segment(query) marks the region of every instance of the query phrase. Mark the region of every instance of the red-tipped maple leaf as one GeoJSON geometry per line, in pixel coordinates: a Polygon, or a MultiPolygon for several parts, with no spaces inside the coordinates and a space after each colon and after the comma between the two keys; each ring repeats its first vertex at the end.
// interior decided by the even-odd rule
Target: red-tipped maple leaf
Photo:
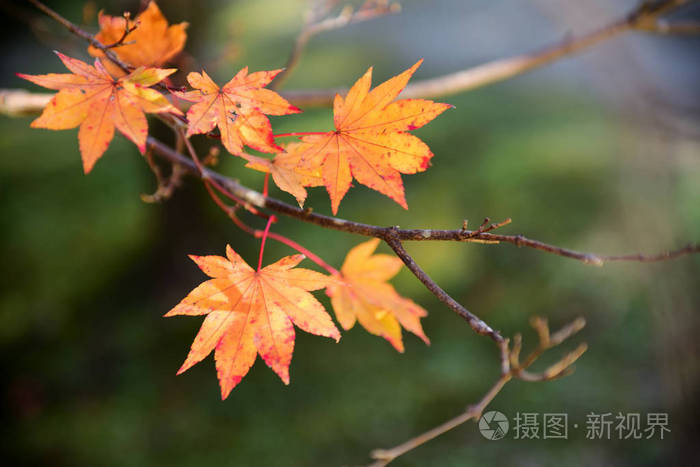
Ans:
{"type": "Polygon", "coordinates": [[[329,284],[326,291],[330,298],[337,320],[345,330],[352,328],[357,320],[369,333],[384,337],[400,352],[404,351],[402,339],[401,326],[418,336],[428,345],[430,340],[425,336],[419,319],[428,315],[427,311],[412,301],[399,295],[387,281],[398,273],[403,264],[399,258],[383,254],[373,254],[379,243],[379,239],[373,239],[356,246],[349,251],[341,269],[341,275],[329,284]]]}
{"type": "Polygon", "coordinates": [[[337,213],[339,203],[350,187],[353,177],[360,183],[388,196],[403,207],[407,208],[401,174],[411,174],[426,170],[433,155],[427,145],[408,131],[421,127],[452,106],[421,99],[405,99],[394,101],[423,60],[371,90],[372,67],[352,86],[345,98],[336,95],[334,103],[334,115],[335,131],[301,137],[305,147],[297,152],[300,167],[306,170],[321,169],[324,184],[329,194],[333,213],[337,213]]]}
{"type": "Polygon", "coordinates": [[[59,91],[46,106],[41,116],[31,123],[31,127],[57,130],[68,129],[80,126],[78,137],[85,174],[90,172],[96,162],[106,150],[113,137],[115,127],[125,136],[136,144],[142,154],[145,150],[148,128],[147,122],[144,112],[153,113],[171,112],[181,114],[179,110],[172,106],[163,95],[149,88],[174,72],[174,69],[139,68],[128,75],[118,79],[113,79],[97,59],[94,67],[76,59],[71,58],[57,52],[60,59],[73,74],[17,75],[41,86],[59,91]]]}
{"type": "Polygon", "coordinates": [[[189,83],[196,91],[174,93],[179,97],[194,102],[187,113],[189,123],[187,136],[209,132],[216,126],[220,129],[222,145],[232,154],[243,156],[243,145],[265,152],[277,152],[283,150],[275,143],[270,122],[266,115],[284,115],[302,112],[274,91],[265,88],[281,70],[253,72],[249,75],[247,66],[241,70],[226,84],[221,88],[203,71],[190,73],[187,78],[189,83]]]}
{"type": "Polygon", "coordinates": [[[216,256],[190,256],[210,279],[197,287],[165,316],[184,315],[207,315],[186,359],[178,373],[182,373],[203,359],[214,349],[217,372],[223,400],[249,371],[259,353],[268,366],[280,377],[285,384],[289,384],[289,366],[291,362],[295,338],[294,325],[309,333],[333,338],[339,341],[340,334],[322,305],[309,291],[321,289],[327,286],[329,277],[314,271],[294,267],[304,259],[303,255],[288,256],[257,271],[252,268],[227,245],[227,258],[216,256]]]}
{"type": "MultiPolygon", "coordinates": [[[[98,18],[100,29],[95,38],[103,44],[108,45],[117,44],[120,40],[122,43],[112,49],[121,60],[135,67],[144,66],[162,66],[182,51],[187,37],[185,30],[189,24],[185,22],[168,26],[169,24],[154,1],[133,20],[128,20],[122,16],[113,16],[107,15],[100,11],[98,18]],[[127,27],[133,30],[124,36],[127,27]]],[[[121,76],[125,74],[120,68],[104,57],[103,51],[90,45],[88,52],[95,57],[100,57],[104,65],[113,76],[121,76]]]]}

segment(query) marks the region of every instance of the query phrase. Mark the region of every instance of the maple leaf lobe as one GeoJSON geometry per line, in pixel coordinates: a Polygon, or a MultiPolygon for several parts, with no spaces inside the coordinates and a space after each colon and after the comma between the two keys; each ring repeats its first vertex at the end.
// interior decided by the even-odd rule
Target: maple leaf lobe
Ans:
{"type": "Polygon", "coordinates": [[[272,160],[259,157],[248,157],[246,167],[263,172],[271,174],[274,182],[280,189],[293,195],[296,199],[299,205],[303,207],[307,194],[305,187],[323,186],[323,181],[320,170],[308,171],[299,166],[299,159],[296,153],[302,145],[302,143],[290,143],[284,146],[284,151],[277,153],[272,160]]]}

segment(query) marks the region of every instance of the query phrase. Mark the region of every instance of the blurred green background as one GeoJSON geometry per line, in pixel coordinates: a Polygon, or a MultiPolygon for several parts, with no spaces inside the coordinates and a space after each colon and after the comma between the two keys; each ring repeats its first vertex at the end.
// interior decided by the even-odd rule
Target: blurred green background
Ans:
{"type": "MultiPolygon", "coordinates": [[[[398,290],[430,310],[423,323],[432,345],[405,334],[405,355],[358,327],[344,333],[340,345],[299,331],[288,388],[259,360],[226,401],[221,402],[212,357],[176,377],[202,318],[162,319],[162,315],[204,278],[186,254],[222,254],[227,242],[253,263],[259,243],[235,228],[207,197],[202,185],[189,177],[168,203],[149,205],[138,196],[155,188],[153,177],[135,147],[118,135],[89,177],[82,174],[75,131],[55,132],[29,129],[30,118],[0,118],[0,344],[2,412],[1,456],[12,465],[198,466],[221,465],[355,465],[367,463],[370,449],[393,446],[453,416],[480,397],[498,376],[497,350],[429,294],[407,270],[393,281],[398,290]]],[[[508,82],[441,99],[457,106],[417,133],[436,153],[430,171],[405,178],[409,212],[363,186],[354,187],[341,205],[339,216],[372,224],[457,229],[465,218],[478,225],[485,216],[515,221],[503,230],[571,248],[604,254],[660,251],[700,239],[700,158],[697,38],[648,37],[636,33],[508,82]]],[[[485,440],[470,422],[397,460],[394,465],[694,465],[697,455],[700,258],[656,264],[610,264],[600,268],[508,245],[414,243],[406,246],[423,268],[459,301],[507,335],[524,331],[526,347],[536,340],[527,323],[534,313],[547,317],[554,329],[581,315],[590,323],[580,335],[542,360],[544,365],[585,340],[590,347],[570,377],[547,383],[511,382],[490,406],[513,418],[517,412],[569,413],[569,440],[485,440]],[[671,432],[662,440],[586,440],[586,413],[669,413],[671,432]]],[[[403,12],[313,38],[287,89],[347,86],[374,64],[376,84],[425,57],[416,78],[424,78],[533,49],[616,18],[635,4],[631,2],[509,2],[404,1],[403,12]]],[[[255,70],[282,67],[301,24],[306,2],[262,0],[160,2],[170,22],[189,21],[189,40],[179,66],[204,67],[222,83],[244,64],[255,70]]],[[[22,3],[3,2],[1,87],[37,90],[13,73],[63,72],[52,48],[86,59],[84,45],[22,3]]],[[[360,238],[284,219],[276,228],[337,266],[360,238]]],[[[94,8],[114,14],[139,8],[139,1],[51,2],[52,6],[95,31],[94,8]]],[[[332,124],[330,109],[312,109],[301,115],[272,119],[275,132],[328,129],[332,124]]],[[[242,162],[222,153],[220,170],[259,190],[263,175],[244,169],[242,162]]],[[[307,205],[324,214],[331,211],[325,191],[314,188],[307,205]]],[[[267,260],[292,253],[287,247],[270,241],[267,260]]],[[[173,137],[154,121],[150,132],[168,142],[173,137]]],[[[203,152],[214,142],[195,138],[203,152]]],[[[273,188],[273,194],[292,203],[293,198],[273,188]]]]}

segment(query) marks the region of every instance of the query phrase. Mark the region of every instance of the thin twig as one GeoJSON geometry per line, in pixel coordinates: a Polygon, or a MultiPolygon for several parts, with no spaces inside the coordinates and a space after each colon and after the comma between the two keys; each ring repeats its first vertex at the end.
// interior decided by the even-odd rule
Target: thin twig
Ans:
{"type": "Polygon", "coordinates": [[[697,253],[699,250],[700,245],[694,244],[690,244],[682,248],[672,251],[664,252],[654,255],[642,255],[640,254],[624,255],[615,256],[615,255],[601,257],[602,260],[606,262],[632,261],[639,262],[658,262],[677,258],[688,254],[697,253]]]}
{"type": "MultiPolygon", "coordinates": [[[[156,179],[157,185],[155,192],[151,194],[141,194],[141,199],[147,203],[158,203],[170,199],[175,191],[181,184],[185,171],[181,165],[176,163],[171,163],[171,170],[167,179],[163,174],[161,169],[153,159],[152,154],[152,147],[145,152],[144,156],[148,164],[156,179]]],[[[184,148],[184,143],[181,135],[179,131],[175,131],[176,140],[175,147],[176,151],[181,152],[184,148]]]]}
{"type": "Polygon", "coordinates": [[[357,11],[353,11],[352,8],[344,8],[337,17],[330,17],[318,20],[311,13],[305,22],[303,27],[297,38],[283,70],[268,87],[272,89],[279,89],[286,81],[297,66],[305,48],[311,38],[320,33],[341,28],[349,24],[362,22],[391,13],[397,13],[400,9],[398,4],[393,3],[384,5],[378,4],[368,8],[363,8],[357,11]]]}
{"type": "MultiPolygon", "coordinates": [[[[212,199],[229,217],[234,223],[238,227],[257,238],[262,238],[264,247],[264,240],[268,237],[276,240],[286,245],[307,256],[307,258],[314,262],[326,270],[331,274],[340,274],[337,270],[331,266],[317,255],[294,241],[288,238],[270,231],[270,224],[277,221],[276,216],[268,216],[258,211],[250,206],[246,208],[252,213],[263,217],[267,217],[268,222],[265,230],[254,229],[248,226],[239,219],[235,212],[238,205],[244,207],[247,203],[229,192],[215,181],[208,176],[208,171],[201,162],[193,146],[182,129],[179,129],[179,138],[187,148],[197,172],[204,183],[206,189],[212,199]],[[220,192],[236,202],[237,206],[230,206],[225,203],[216,193],[215,188],[220,192]]],[[[262,260],[262,247],[261,250],[261,256],[260,260],[262,260]]],[[[150,151],[154,146],[149,146],[150,151]]]]}
{"type": "MultiPolygon", "coordinates": [[[[232,206],[228,205],[220,198],[209,182],[205,182],[205,187],[215,203],[225,212],[235,225],[245,232],[257,238],[263,237],[264,231],[250,227],[246,224],[237,216],[236,211],[238,206],[232,206]]],[[[318,265],[333,275],[340,275],[340,272],[317,255],[293,240],[271,231],[267,235],[268,237],[286,245],[304,255],[310,260],[318,265]]]]}
{"type": "Polygon", "coordinates": [[[38,0],[27,0],[37,8],[63,26],[75,35],[85,40],[93,46],[101,50],[108,59],[127,73],[131,72],[134,68],[124,62],[107,46],[103,44],[92,35],[68,20],[38,0]]]}
{"type": "Polygon", "coordinates": [[[132,41],[126,43],[124,42],[127,36],[132,32],[137,29],[138,25],[138,21],[134,23],[133,27],[129,27],[130,16],[130,12],[125,12],[123,16],[125,20],[125,27],[122,36],[118,40],[111,44],[105,45],[104,48],[110,49],[121,46],[136,43],[132,41]]]}
{"type": "Polygon", "coordinates": [[[397,458],[435,438],[461,425],[470,420],[479,418],[482,412],[498,394],[506,383],[513,378],[509,373],[501,376],[490,388],[478,403],[470,407],[463,413],[447,421],[428,431],[390,449],[376,449],[371,452],[371,457],[377,460],[369,466],[371,467],[383,467],[397,458]]]}
{"type": "Polygon", "coordinates": [[[221,186],[217,180],[208,176],[212,172],[205,168],[201,162],[191,142],[185,133],[183,128],[179,127],[178,130],[183,141],[192,159],[185,159],[192,166],[190,166],[204,183],[212,186],[226,196],[252,213],[261,217],[268,218],[271,216],[259,211],[247,201],[235,195],[225,188],[221,186]]]}
{"type": "Polygon", "coordinates": [[[655,26],[655,28],[648,32],[654,32],[659,34],[688,35],[693,35],[700,34],[700,22],[690,21],[675,21],[671,22],[663,21],[659,21],[655,26]]]}
{"type": "Polygon", "coordinates": [[[430,278],[405,250],[401,242],[397,233],[397,229],[388,229],[383,239],[392,249],[408,268],[425,286],[430,291],[441,301],[467,321],[471,328],[478,334],[488,336],[497,343],[502,343],[504,339],[499,332],[494,330],[489,326],[485,322],[469,311],[455,300],[430,278]]]}
{"type": "Polygon", "coordinates": [[[530,322],[537,332],[539,339],[537,347],[528,355],[523,364],[519,363],[519,354],[521,347],[521,340],[520,335],[515,335],[513,349],[508,348],[508,340],[504,339],[501,345],[501,360],[503,364],[501,375],[476,404],[470,406],[462,413],[436,427],[390,449],[377,449],[372,451],[370,455],[375,461],[369,467],[382,467],[412,450],[470,420],[478,420],[485,409],[499,393],[506,383],[513,379],[519,379],[527,382],[548,381],[556,379],[569,374],[573,371],[572,366],[579,357],[586,351],[587,347],[585,343],[580,344],[574,351],[570,352],[542,373],[530,373],[526,371],[544,351],[562,343],[566,339],[582,329],[585,324],[584,318],[578,318],[571,323],[565,326],[551,336],[546,320],[536,317],[530,322]],[[557,336],[555,341],[552,336],[557,336]]]}

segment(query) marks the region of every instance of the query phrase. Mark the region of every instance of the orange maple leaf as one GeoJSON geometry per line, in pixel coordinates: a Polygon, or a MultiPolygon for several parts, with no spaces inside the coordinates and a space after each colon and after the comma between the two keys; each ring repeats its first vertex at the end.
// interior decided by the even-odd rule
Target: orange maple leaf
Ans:
{"type": "Polygon", "coordinates": [[[422,59],[407,70],[370,90],[372,67],[352,86],[345,98],[335,95],[334,114],[335,131],[300,137],[306,146],[298,152],[300,167],[309,170],[321,168],[323,181],[330,196],[333,214],[337,213],[339,203],[350,187],[353,177],[359,182],[390,197],[403,207],[407,208],[401,174],[411,174],[426,170],[433,155],[428,146],[408,131],[422,127],[452,105],[421,99],[404,99],[392,102],[403,89],[415,71],[421,65],[422,59]]]}
{"type": "MultiPolygon", "coordinates": [[[[98,17],[100,32],[94,37],[105,45],[111,45],[123,40],[123,44],[117,46],[112,49],[121,60],[136,67],[143,66],[162,66],[182,51],[187,37],[185,30],[189,24],[185,22],[169,26],[156,3],[152,1],[135,19],[128,22],[125,17],[105,15],[101,10],[98,17]],[[125,30],[136,27],[124,37],[125,30]]],[[[121,76],[125,74],[121,69],[104,57],[103,51],[90,45],[88,52],[93,56],[101,58],[104,65],[113,76],[121,76]]]]}
{"type": "Polygon", "coordinates": [[[281,70],[255,72],[250,74],[245,66],[230,81],[221,88],[205,73],[191,72],[186,79],[196,91],[174,93],[179,97],[194,103],[186,113],[189,121],[187,135],[207,133],[217,126],[221,134],[222,144],[230,153],[244,157],[243,150],[244,145],[263,152],[277,152],[283,150],[275,143],[269,119],[265,115],[284,115],[302,112],[297,107],[293,106],[274,91],[265,88],[281,70]]]}
{"type": "Polygon", "coordinates": [[[401,326],[421,338],[426,344],[430,343],[421,326],[420,318],[427,316],[427,311],[412,301],[399,295],[387,281],[398,273],[403,264],[399,258],[383,254],[373,254],[380,240],[373,239],[356,246],[350,250],[341,269],[341,275],[328,284],[326,291],[330,298],[337,320],[345,330],[352,328],[357,320],[369,333],[384,337],[400,352],[404,351],[402,339],[401,326]]]}
{"type": "Polygon", "coordinates": [[[303,143],[291,143],[285,146],[284,151],[277,154],[272,160],[259,157],[251,156],[245,157],[249,162],[246,167],[271,174],[274,182],[280,189],[293,195],[297,200],[301,207],[307,197],[307,193],[304,187],[308,187],[323,186],[320,168],[313,171],[306,171],[298,166],[298,151],[303,148],[303,143]]]}
{"type": "Polygon", "coordinates": [[[295,338],[294,325],[310,333],[340,340],[340,334],[322,304],[307,291],[322,289],[327,285],[329,277],[317,272],[294,267],[304,259],[303,255],[288,256],[257,271],[252,268],[227,245],[227,258],[216,256],[190,256],[205,273],[212,278],[197,287],[165,316],[184,315],[207,315],[186,359],[178,373],[182,373],[203,359],[214,349],[217,372],[223,400],[249,371],[259,353],[268,366],[280,377],[285,384],[289,384],[289,366],[291,362],[295,338]]]}
{"type": "Polygon", "coordinates": [[[150,87],[176,71],[172,69],[138,68],[128,75],[118,79],[113,79],[97,59],[94,67],[83,62],[56,52],[63,63],[73,74],[17,75],[41,86],[59,91],[45,107],[42,114],[31,123],[31,127],[57,130],[68,129],[80,126],[78,135],[84,170],[88,174],[107,148],[113,137],[115,127],[124,135],[136,144],[142,154],[145,150],[148,128],[147,122],[144,112],[153,113],[171,112],[181,114],[163,95],[150,87]]]}

